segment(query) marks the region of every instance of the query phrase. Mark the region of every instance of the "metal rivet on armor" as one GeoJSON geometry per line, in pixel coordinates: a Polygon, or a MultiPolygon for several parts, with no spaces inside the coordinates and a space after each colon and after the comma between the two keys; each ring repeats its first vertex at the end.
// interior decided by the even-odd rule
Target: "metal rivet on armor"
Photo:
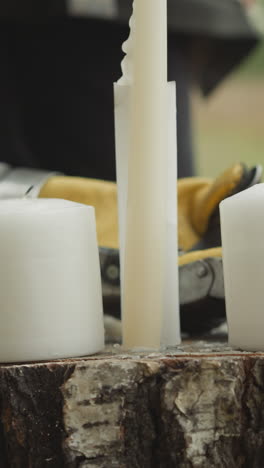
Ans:
{"type": "Polygon", "coordinates": [[[208,272],[208,271],[207,267],[203,264],[199,265],[199,266],[197,270],[197,275],[199,278],[203,278],[203,277],[207,276],[208,272]]]}
{"type": "Polygon", "coordinates": [[[117,265],[113,264],[107,267],[106,273],[109,280],[114,281],[112,280],[117,280],[119,277],[119,267],[117,265]]]}

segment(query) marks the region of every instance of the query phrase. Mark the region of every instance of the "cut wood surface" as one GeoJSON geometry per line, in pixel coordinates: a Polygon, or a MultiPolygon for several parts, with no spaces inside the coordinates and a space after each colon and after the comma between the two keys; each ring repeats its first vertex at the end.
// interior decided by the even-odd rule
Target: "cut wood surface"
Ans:
{"type": "Polygon", "coordinates": [[[0,431],[0,468],[84,467],[121,468],[168,468],[172,467],[189,468],[241,467],[264,468],[264,353],[249,353],[232,350],[225,344],[198,342],[183,345],[177,348],[159,352],[125,352],[118,346],[107,348],[104,354],[85,358],[26,364],[0,365],[1,426],[0,431]]]}

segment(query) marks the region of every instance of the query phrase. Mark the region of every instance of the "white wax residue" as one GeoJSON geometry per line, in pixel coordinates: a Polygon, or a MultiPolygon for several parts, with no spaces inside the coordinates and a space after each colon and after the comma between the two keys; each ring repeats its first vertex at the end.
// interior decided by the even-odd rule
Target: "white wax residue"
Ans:
{"type": "Polygon", "coordinates": [[[229,341],[232,346],[253,351],[264,351],[264,340],[263,335],[264,317],[263,313],[264,295],[264,220],[263,216],[264,208],[264,184],[259,184],[223,201],[220,206],[224,274],[226,306],[229,334],[229,341]]]}
{"type": "Polygon", "coordinates": [[[28,361],[78,356],[94,353],[103,348],[104,338],[99,257],[96,236],[94,208],[63,200],[38,199],[34,200],[18,199],[0,201],[0,362],[28,361]]]}

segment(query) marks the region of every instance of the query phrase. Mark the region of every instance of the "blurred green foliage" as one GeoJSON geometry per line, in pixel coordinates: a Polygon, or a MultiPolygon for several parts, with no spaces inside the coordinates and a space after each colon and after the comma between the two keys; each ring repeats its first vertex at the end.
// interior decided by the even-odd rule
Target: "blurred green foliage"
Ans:
{"type": "Polygon", "coordinates": [[[237,76],[243,78],[248,78],[252,77],[261,78],[264,76],[264,41],[261,42],[261,43],[252,54],[241,66],[237,73],[237,76]]]}
{"type": "Polygon", "coordinates": [[[244,78],[253,77],[263,77],[264,73],[264,4],[264,0],[257,0],[256,6],[252,8],[252,12],[251,17],[252,21],[260,32],[260,34],[263,38],[262,42],[260,44],[247,60],[246,59],[240,68],[237,73],[240,77],[244,78]]]}

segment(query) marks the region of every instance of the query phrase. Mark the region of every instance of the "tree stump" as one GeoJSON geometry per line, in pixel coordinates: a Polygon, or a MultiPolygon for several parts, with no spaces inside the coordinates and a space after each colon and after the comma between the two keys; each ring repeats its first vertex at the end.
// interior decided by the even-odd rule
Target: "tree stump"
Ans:
{"type": "Polygon", "coordinates": [[[251,353],[235,351],[222,344],[198,342],[164,352],[147,353],[125,352],[117,346],[107,349],[104,354],[86,358],[62,360],[47,362],[0,366],[1,427],[0,432],[0,468],[80,467],[123,468],[213,468],[220,467],[237,468],[241,467],[264,468],[264,353],[251,353]]]}

